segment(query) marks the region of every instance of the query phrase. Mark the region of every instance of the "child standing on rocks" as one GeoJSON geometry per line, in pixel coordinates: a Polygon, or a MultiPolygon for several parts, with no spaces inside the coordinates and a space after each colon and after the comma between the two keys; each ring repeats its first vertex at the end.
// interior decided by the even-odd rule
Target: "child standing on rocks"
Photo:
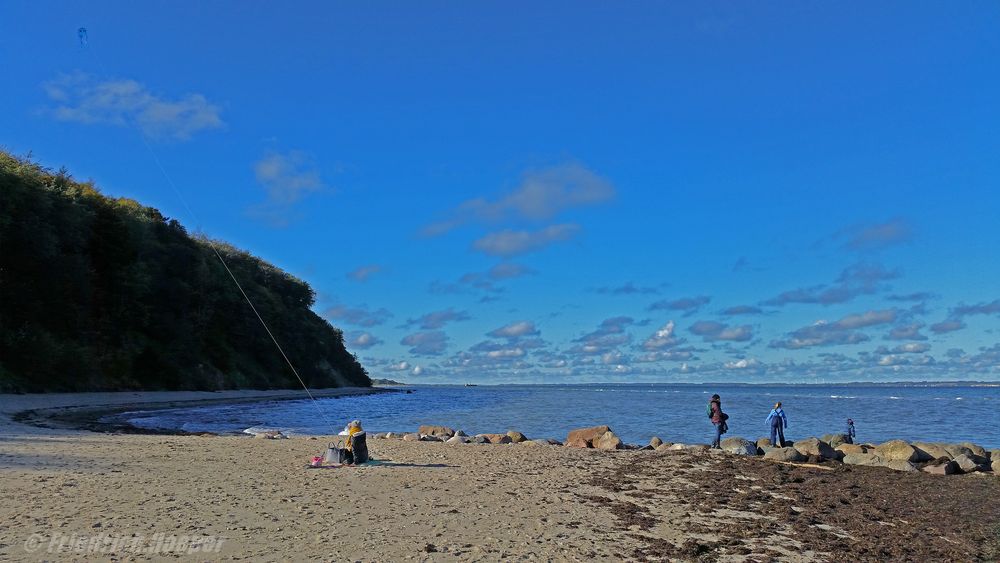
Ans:
{"type": "Polygon", "coordinates": [[[784,440],[783,429],[787,429],[787,418],[782,408],[782,404],[779,400],[776,404],[765,420],[765,424],[770,424],[770,439],[773,446],[780,447],[784,447],[784,440]]]}
{"type": "Polygon", "coordinates": [[[845,434],[847,444],[853,444],[855,436],[856,436],[854,422],[851,418],[847,418],[847,430],[845,434]]]}
{"type": "Polygon", "coordinates": [[[721,408],[721,400],[719,395],[715,393],[712,397],[707,409],[707,413],[715,427],[715,436],[711,447],[715,449],[720,449],[721,436],[724,431],[724,420],[721,408]]]}

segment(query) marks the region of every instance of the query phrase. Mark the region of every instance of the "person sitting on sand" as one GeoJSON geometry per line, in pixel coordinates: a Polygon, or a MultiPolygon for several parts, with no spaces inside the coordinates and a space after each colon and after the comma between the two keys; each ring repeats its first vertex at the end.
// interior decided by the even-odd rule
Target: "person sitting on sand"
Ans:
{"type": "Polygon", "coordinates": [[[368,453],[365,433],[359,420],[352,420],[340,434],[347,436],[346,445],[348,464],[364,463],[368,461],[368,453]]]}
{"type": "Polygon", "coordinates": [[[771,443],[777,447],[784,447],[784,440],[783,429],[787,429],[787,418],[782,408],[782,404],[779,400],[776,404],[765,420],[765,424],[770,424],[770,437],[771,443]]]}
{"type": "Polygon", "coordinates": [[[848,444],[853,444],[856,434],[855,429],[854,422],[851,418],[847,418],[847,429],[845,433],[845,442],[848,444]]]}
{"type": "Polygon", "coordinates": [[[721,400],[719,395],[715,393],[712,397],[707,410],[709,416],[715,428],[715,436],[711,447],[715,449],[720,449],[721,436],[724,431],[724,423],[723,413],[721,409],[721,400]]]}

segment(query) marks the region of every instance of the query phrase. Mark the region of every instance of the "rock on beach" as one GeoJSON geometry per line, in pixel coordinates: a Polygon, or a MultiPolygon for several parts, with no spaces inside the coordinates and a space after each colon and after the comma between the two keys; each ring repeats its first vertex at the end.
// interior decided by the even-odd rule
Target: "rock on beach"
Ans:
{"type": "Polygon", "coordinates": [[[908,443],[902,440],[891,440],[875,447],[875,453],[882,459],[888,461],[905,461],[912,462],[921,461],[921,456],[915,448],[908,443]]]}
{"type": "Polygon", "coordinates": [[[564,445],[571,447],[586,448],[590,448],[594,447],[593,442],[595,440],[612,430],[606,425],[576,429],[569,432],[564,445]]]}
{"type": "Polygon", "coordinates": [[[810,437],[805,439],[795,441],[794,448],[806,457],[813,456],[817,456],[826,459],[836,459],[838,456],[835,450],[828,444],[814,437],[810,437]]]}
{"type": "Polygon", "coordinates": [[[624,443],[611,431],[609,430],[592,442],[594,448],[605,450],[615,450],[624,448],[624,443]]]}
{"type": "Polygon", "coordinates": [[[434,425],[421,425],[418,430],[418,433],[422,435],[428,435],[441,437],[446,439],[455,435],[455,430],[449,427],[434,425]]]}
{"type": "Polygon", "coordinates": [[[778,461],[791,462],[801,462],[806,460],[807,456],[803,455],[800,451],[792,447],[787,447],[783,448],[769,448],[765,450],[764,458],[778,461]]]}
{"type": "Polygon", "coordinates": [[[741,437],[730,437],[721,441],[720,445],[721,449],[727,453],[739,455],[756,456],[757,454],[757,444],[741,437]]]}

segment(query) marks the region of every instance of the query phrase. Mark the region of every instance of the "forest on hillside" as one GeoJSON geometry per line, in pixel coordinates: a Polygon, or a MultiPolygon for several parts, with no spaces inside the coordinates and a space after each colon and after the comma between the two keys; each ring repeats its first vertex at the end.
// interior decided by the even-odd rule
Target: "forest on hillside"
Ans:
{"type": "Polygon", "coordinates": [[[105,197],[91,183],[74,181],[65,170],[52,172],[26,159],[0,151],[0,392],[127,390],[192,390],[292,388],[300,385],[213,251],[218,250],[308,386],[316,388],[371,385],[366,371],[344,345],[342,332],[311,311],[315,293],[307,283],[246,252],[225,243],[190,235],[178,221],[163,216],[159,211],[129,199],[105,197]]]}

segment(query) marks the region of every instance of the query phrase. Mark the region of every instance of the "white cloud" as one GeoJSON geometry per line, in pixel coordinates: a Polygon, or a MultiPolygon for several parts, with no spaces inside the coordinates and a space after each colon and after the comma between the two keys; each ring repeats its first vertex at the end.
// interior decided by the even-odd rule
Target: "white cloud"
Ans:
{"type": "Polygon", "coordinates": [[[667,322],[664,326],[646,340],[642,346],[648,350],[661,350],[659,349],[675,346],[680,342],[673,337],[675,325],[673,320],[667,322]]]}
{"type": "Polygon", "coordinates": [[[734,361],[727,362],[723,365],[725,369],[736,370],[740,370],[752,368],[757,367],[759,364],[758,360],[752,358],[748,359],[742,359],[734,361]]]}
{"type": "Polygon", "coordinates": [[[347,342],[349,347],[357,349],[367,349],[381,343],[382,341],[370,333],[362,331],[358,332],[353,332],[347,335],[347,342]]]}
{"type": "Polygon", "coordinates": [[[735,326],[729,326],[728,324],[711,321],[698,321],[688,329],[693,333],[702,337],[705,342],[728,341],[742,342],[752,339],[752,330],[749,325],[735,326]]]}
{"type": "Polygon", "coordinates": [[[404,327],[418,326],[422,329],[428,330],[441,328],[449,323],[469,320],[471,318],[466,311],[456,311],[450,308],[449,309],[428,313],[416,319],[409,319],[404,327]]]}
{"type": "Polygon", "coordinates": [[[324,316],[330,319],[341,320],[349,324],[360,326],[369,327],[376,326],[384,323],[394,315],[384,308],[374,310],[370,310],[365,305],[354,308],[343,305],[335,305],[324,310],[324,316]]]}
{"type": "Polygon", "coordinates": [[[598,204],[612,199],[616,192],[611,183],[579,164],[566,164],[542,169],[528,171],[517,188],[495,201],[481,198],[464,201],[451,214],[451,218],[428,226],[423,231],[426,236],[438,236],[467,223],[476,221],[493,223],[506,219],[524,219],[538,221],[550,219],[568,208],[598,204]]]}
{"type": "Polygon", "coordinates": [[[557,224],[535,231],[525,231],[505,230],[488,234],[472,243],[474,249],[491,256],[510,257],[541,249],[552,243],[570,240],[580,232],[580,226],[573,224],[557,224]]]}
{"type": "Polygon", "coordinates": [[[383,271],[384,269],[381,265],[375,264],[362,266],[346,274],[349,279],[360,282],[364,282],[374,275],[383,271]]]}
{"type": "Polygon", "coordinates": [[[109,124],[121,126],[135,125],[146,137],[159,140],[188,140],[196,133],[207,130],[220,128],[225,125],[220,116],[221,109],[200,94],[189,94],[173,99],[152,93],[142,84],[134,80],[126,79],[100,81],[84,72],[60,76],[42,86],[55,105],[47,109],[47,113],[57,120],[87,124],[109,124]]]}
{"type": "Polygon", "coordinates": [[[277,226],[285,226],[290,220],[294,205],[308,195],[325,190],[326,186],[310,158],[300,151],[291,151],[284,153],[269,153],[256,162],[253,167],[256,179],[266,192],[266,201],[250,208],[250,213],[277,226]]]}
{"type": "Polygon", "coordinates": [[[405,336],[400,342],[400,344],[411,347],[409,353],[416,355],[438,355],[443,353],[447,347],[448,337],[443,331],[422,331],[405,336]]]}
{"type": "Polygon", "coordinates": [[[540,334],[533,322],[527,321],[518,321],[496,329],[488,333],[489,336],[497,338],[506,338],[510,339],[540,334]]]}

